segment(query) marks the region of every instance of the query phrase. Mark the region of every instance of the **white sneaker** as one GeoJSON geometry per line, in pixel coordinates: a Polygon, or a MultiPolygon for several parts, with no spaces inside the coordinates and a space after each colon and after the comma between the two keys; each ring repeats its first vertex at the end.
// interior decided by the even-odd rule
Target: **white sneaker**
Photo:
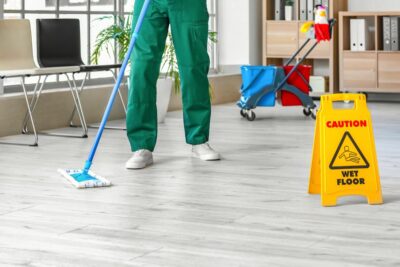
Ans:
{"type": "Polygon", "coordinates": [[[144,149],[136,151],[135,151],[132,157],[127,161],[126,166],[127,169],[142,169],[148,166],[153,164],[153,156],[151,151],[144,149]]]}
{"type": "Polygon", "coordinates": [[[192,148],[192,156],[200,159],[204,161],[213,161],[220,160],[221,158],[220,154],[211,148],[209,144],[208,143],[204,143],[204,144],[197,145],[193,145],[192,148]]]}

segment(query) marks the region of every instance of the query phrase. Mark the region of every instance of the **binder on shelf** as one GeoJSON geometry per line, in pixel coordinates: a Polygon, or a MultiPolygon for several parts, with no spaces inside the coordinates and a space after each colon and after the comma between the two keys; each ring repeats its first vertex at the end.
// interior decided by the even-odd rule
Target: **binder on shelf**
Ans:
{"type": "Polygon", "coordinates": [[[370,49],[369,31],[367,21],[366,19],[358,19],[357,22],[358,28],[357,32],[358,36],[358,51],[365,51],[370,49]]]}
{"type": "Polygon", "coordinates": [[[350,39],[351,51],[358,51],[358,33],[357,35],[358,27],[358,20],[356,19],[351,19],[350,22],[350,39]]]}
{"type": "Polygon", "coordinates": [[[307,6],[307,1],[309,0],[300,0],[300,20],[302,21],[306,21],[307,19],[307,11],[308,13],[307,6]]]}
{"type": "Polygon", "coordinates": [[[400,50],[399,43],[400,39],[399,38],[400,36],[399,31],[400,17],[391,17],[391,50],[394,51],[398,51],[400,50]]]}
{"type": "Polygon", "coordinates": [[[275,20],[284,20],[284,15],[285,17],[284,11],[285,1],[283,0],[275,0],[275,20]]]}
{"type": "Polygon", "coordinates": [[[351,51],[366,51],[370,49],[370,42],[368,24],[366,19],[351,19],[350,22],[350,35],[351,47],[351,51]]]}
{"type": "Polygon", "coordinates": [[[314,0],[307,0],[307,20],[310,21],[314,21],[314,9],[315,5],[314,4],[314,0]]]}
{"type": "Polygon", "coordinates": [[[389,17],[383,17],[383,47],[384,51],[390,51],[391,49],[391,18],[389,17]]]}

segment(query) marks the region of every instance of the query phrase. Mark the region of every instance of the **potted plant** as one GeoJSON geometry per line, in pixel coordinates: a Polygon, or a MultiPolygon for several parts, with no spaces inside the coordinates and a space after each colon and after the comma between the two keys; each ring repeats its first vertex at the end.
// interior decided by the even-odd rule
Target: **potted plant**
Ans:
{"type": "MultiPolygon", "coordinates": [[[[177,95],[180,93],[181,85],[175,49],[172,40],[172,35],[169,31],[167,38],[166,44],[162,60],[160,77],[157,83],[157,101],[158,119],[159,123],[163,122],[165,118],[168,109],[172,87],[177,95]]],[[[102,30],[97,36],[95,46],[91,58],[91,62],[97,65],[101,54],[105,49],[109,55],[113,55],[115,50],[114,44],[117,44],[118,57],[119,61],[123,60],[128,48],[130,42],[132,29],[132,15],[126,18],[120,17],[105,16],[98,20],[111,19],[116,19],[118,22],[102,30]]],[[[210,43],[217,43],[217,32],[209,32],[209,39],[210,43]]]]}
{"type": "Polygon", "coordinates": [[[294,1],[292,0],[285,0],[285,20],[288,21],[292,21],[293,19],[293,12],[294,14],[293,9],[294,1]]]}

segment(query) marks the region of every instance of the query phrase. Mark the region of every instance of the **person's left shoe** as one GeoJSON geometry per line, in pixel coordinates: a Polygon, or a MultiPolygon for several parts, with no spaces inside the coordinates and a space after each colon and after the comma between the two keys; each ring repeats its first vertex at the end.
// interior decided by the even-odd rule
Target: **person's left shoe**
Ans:
{"type": "Polygon", "coordinates": [[[134,152],[132,157],[127,161],[126,166],[127,169],[142,169],[153,164],[153,156],[151,151],[144,149],[142,149],[134,152]]]}
{"type": "Polygon", "coordinates": [[[204,161],[213,161],[220,160],[221,158],[220,154],[213,149],[208,143],[204,143],[204,144],[197,145],[193,145],[192,148],[192,156],[200,159],[204,161]]]}

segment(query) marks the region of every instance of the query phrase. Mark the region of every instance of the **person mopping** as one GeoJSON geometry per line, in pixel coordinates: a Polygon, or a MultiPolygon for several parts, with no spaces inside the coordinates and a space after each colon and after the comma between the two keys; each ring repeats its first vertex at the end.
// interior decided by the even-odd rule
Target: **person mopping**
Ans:
{"type": "MultiPolygon", "coordinates": [[[[141,33],[137,40],[131,59],[132,65],[130,77],[131,83],[128,97],[127,122],[127,134],[133,155],[126,163],[126,169],[141,169],[153,164],[153,152],[155,148],[157,137],[157,127],[156,86],[159,75],[161,62],[169,27],[170,27],[178,62],[181,81],[184,123],[186,142],[192,146],[192,156],[202,160],[209,161],[220,159],[220,154],[213,150],[208,143],[209,139],[211,108],[208,75],[210,60],[208,54],[208,23],[209,17],[206,0],[153,0],[150,5],[146,16],[143,22],[141,33]]],[[[145,0],[136,0],[133,15],[134,24],[136,23],[145,0]]]]}

